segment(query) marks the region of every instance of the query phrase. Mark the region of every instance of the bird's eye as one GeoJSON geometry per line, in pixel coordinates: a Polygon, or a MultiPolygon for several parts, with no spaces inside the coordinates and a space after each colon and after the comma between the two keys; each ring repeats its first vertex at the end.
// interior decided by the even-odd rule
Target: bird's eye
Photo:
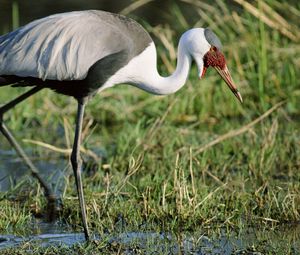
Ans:
{"type": "Polygon", "coordinates": [[[217,47],[215,46],[210,47],[212,48],[212,51],[218,51],[217,47]]]}

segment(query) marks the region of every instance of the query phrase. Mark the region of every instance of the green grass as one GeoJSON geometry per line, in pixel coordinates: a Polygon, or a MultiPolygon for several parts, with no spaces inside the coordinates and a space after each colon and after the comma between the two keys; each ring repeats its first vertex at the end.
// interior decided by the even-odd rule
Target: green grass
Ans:
{"type": "MultiPolygon", "coordinates": [[[[244,103],[240,105],[214,70],[209,70],[204,80],[198,81],[196,68],[192,69],[187,85],[176,94],[165,97],[154,96],[129,86],[117,86],[98,95],[90,102],[86,110],[85,123],[86,130],[83,145],[87,152],[82,155],[87,165],[98,164],[99,170],[95,174],[84,178],[84,184],[89,223],[93,231],[102,234],[106,229],[114,234],[117,217],[121,214],[127,222],[126,230],[139,230],[140,223],[147,222],[147,229],[177,233],[199,229],[224,227],[230,230],[262,225],[271,228],[289,222],[300,222],[300,89],[299,4],[289,5],[270,0],[239,9],[227,5],[222,1],[216,1],[216,5],[210,7],[187,4],[198,16],[194,24],[184,20],[186,14],[176,5],[172,10],[179,23],[172,29],[163,26],[147,28],[155,39],[158,48],[159,68],[164,75],[171,72],[175,66],[174,53],[176,49],[176,41],[182,31],[193,26],[209,26],[218,34],[224,46],[224,53],[227,58],[228,66],[244,99],[244,103]],[[200,149],[211,141],[231,131],[240,129],[282,100],[284,104],[258,123],[239,135],[235,135],[199,153],[200,149]],[[108,155],[103,161],[97,160],[89,152],[97,153],[104,148],[108,155]],[[272,21],[271,25],[251,12],[256,9],[272,21]],[[281,15],[283,20],[279,22],[274,15],[281,15]]],[[[73,128],[76,106],[75,100],[45,90],[31,98],[5,116],[6,122],[20,140],[24,138],[39,141],[65,149],[70,147],[73,135],[73,128]]],[[[45,201],[32,190],[27,201],[20,204],[1,199],[0,204],[0,232],[21,233],[30,218],[33,204],[42,209],[45,201]],[[13,221],[13,228],[6,227],[13,221]]],[[[80,217],[72,178],[63,200],[64,204],[62,219],[80,231],[80,217]]],[[[36,157],[59,156],[63,155],[25,142],[26,149],[30,147],[36,157]]],[[[24,90],[6,87],[1,89],[0,102],[7,101],[24,90]]],[[[0,142],[8,147],[2,135],[0,142]]],[[[104,242],[101,252],[107,249],[104,242]]]]}

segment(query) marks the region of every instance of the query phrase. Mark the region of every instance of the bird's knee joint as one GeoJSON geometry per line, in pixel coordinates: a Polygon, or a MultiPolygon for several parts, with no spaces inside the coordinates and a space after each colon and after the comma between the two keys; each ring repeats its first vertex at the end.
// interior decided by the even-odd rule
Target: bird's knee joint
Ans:
{"type": "Polygon", "coordinates": [[[74,169],[75,167],[75,169],[81,166],[82,164],[82,160],[80,156],[81,155],[71,154],[71,163],[74,169]]]}

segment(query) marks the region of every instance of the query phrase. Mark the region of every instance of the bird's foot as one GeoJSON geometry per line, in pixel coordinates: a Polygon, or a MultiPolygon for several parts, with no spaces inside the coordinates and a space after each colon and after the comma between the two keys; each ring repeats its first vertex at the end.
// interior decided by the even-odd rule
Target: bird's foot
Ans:
{"type": "Polygon", "coordinates": [[[47,202],[46,214],[47,220],[50,222],[52,222],[58,219],[59,215],[60,216],[63,209],[63,204],[61,199],[54,195],[49,195],[48,197],[47,195],[48,204],[47,202]]]}

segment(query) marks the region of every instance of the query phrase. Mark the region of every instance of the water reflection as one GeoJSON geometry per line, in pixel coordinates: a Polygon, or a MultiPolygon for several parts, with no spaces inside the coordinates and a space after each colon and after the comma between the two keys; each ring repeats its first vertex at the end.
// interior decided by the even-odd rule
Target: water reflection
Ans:
{"type": "MultiPolygon", "coordinates": [[[[288,226],[290,227],[283,226],[273,230],[268,230],[252,228],[248,228],[244,229],[238,233],[234,232],[230,233],[221,230],[219,234],[212,234],[209,238],[209,233],[203,234],[201,231],[192,233],[181,233],[180,236],[170,233],[159,233],[147,231],[143,232],[124,232],[107,235],[98,236],[94,236],[94,240],[106,243],[107,249],[111,249],[112,246],[122,250],[122,254],[137,254],[137,250],[145,254],[195,254],[199,255],[210,254],[221,254],[225,255],[236,254],[265,254],[266,251],[276,254],[299,254],[300,248],[300,225],[288,226]]],[[[74,233],[69,227],[59,223],[53,224],[38,222],[33,223],[38,230],[38,235],[27,236],[23,238],[11,235],[4,235],[0,236],[0,249],[15,247],[25,242],[42,247],[55,246],[61,245],[69,247],[76,244],[85,242],[84,235],[80,233],[74,233]]]]}
{"type": "MultiPolygon", "coordinates": [[[[14,150],[0,150],[0,191],[3,192],[13,189],[18,186],[24,181],[31,180],[32,182],[33,178],[29,174],[28,168],[24,164],[21,159],[17,156],[14,150]]],[[[43,179],[47,181],[50,185],[50,186],[58,196],[64,192],[66,185],[66,181],[68,177],[71,172],[68,162],[65,158],[51,158],[46,160],[41,158],[34,159],[34,163],[39,170],[43,179]]],[[[30,151],[27,155],[31,155],[30,151]]]]}

